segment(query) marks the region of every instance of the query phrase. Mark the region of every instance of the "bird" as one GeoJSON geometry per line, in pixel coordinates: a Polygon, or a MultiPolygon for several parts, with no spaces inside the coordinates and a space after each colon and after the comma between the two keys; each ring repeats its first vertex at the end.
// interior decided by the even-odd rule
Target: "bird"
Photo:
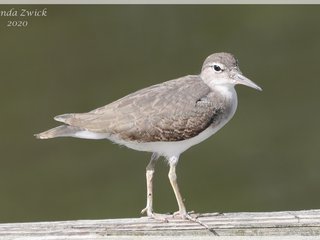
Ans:
{"type": "Polygon", "coordinates": [[[243,75],[239,67],[238,61],[232,53],[221,52],[212,54],[206,58],[202,66],[200,74],[194,75],[188,75],[144,88],[121,98],[104,106],[85,113],[69,113],[56,116],[55,120],[64,124],[35,135],[38,139],[46,139],[58,137],[70,137],[88,139],[107,139],[113,142],[138,151],[152,152],[151,158],[146,168],[147,201],[146,206],[141,212],[151,218],[156,218],[157,214],[153,209],[153,179],[156,163],[159,157],[164,157],[169,166],[168,177],[177,201],[178,211],[172,215],[184,219],[191,217],[187,211],[178,186],[176,170],[180,155],[191,147],[205,140],[214,134],[220,129],[234,116],[238,103],[235,85],[244,85],[260,91],[263,89],[243,75]]]}

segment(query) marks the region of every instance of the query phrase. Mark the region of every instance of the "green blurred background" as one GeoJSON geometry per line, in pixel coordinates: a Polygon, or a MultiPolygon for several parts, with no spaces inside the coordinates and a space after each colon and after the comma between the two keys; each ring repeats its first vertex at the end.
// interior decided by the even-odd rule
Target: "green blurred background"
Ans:
{"type": "MultiPolygon", "coordinates": [[[[320,208],[320,160],[320,127],[319,92],[320,44],[320,6],[261,6],[246,5],[238,6],[208,5],[170,6],[116,5],[76,6],[38,5],[20,6],[0,5],[1,10],[15,8],[41,9],[47,7],[48,17],[28,17],[29,25],[25,28],[6,28],[7,21],[21,18],[0,17],[0,105],[1,109],[0,168],[0,222],[139,217],[140,210],[145,207],[145,167],[150,157],[149,153],[138,152],[104,141],[63,138],[41,141],[34,138],[33,134],[59,125],[51,118],[58,114],[74,112],[85,112],[104,105],[138,89],[188,74],[198,74],[204,58],[214,52],[226,51],[237,55],[243,73],[262,87],[264,91],[258,92],[243,86],[238,86],[239,103],[238,110],[232,121],[212,138],[185,152],[181,157],[178,167],[178,181],[188,209],[198,212],[262,211],[293,210],[320,208]]],[[[167,177],[168,168],[163,160],[156,165],[154,207],[156,212],[172,212],[177,210],[177,205],[167,177]]]]}

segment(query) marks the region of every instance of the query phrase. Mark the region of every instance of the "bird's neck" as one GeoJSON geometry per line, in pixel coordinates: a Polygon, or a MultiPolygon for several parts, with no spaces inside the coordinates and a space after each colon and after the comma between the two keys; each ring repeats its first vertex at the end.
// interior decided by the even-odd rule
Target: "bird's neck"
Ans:
{"type": "Polygon", "coordinates": [[[234,85],[212,85],[214,86],[210,86],[211,90],[219,93],[224,96],[228,99],[235,98],[237,98],[237,95],[235,90],[234,85]]]}
{"type": "Polygon", "coordinates": [[[218,94],[224,98],[225,104],[228,114],[228,119],[231,119],[235,112],[237,108],[238,102],[237,98],[237,94],[233,85],[216,85],[212,88],[212,91],[218,94]]]}

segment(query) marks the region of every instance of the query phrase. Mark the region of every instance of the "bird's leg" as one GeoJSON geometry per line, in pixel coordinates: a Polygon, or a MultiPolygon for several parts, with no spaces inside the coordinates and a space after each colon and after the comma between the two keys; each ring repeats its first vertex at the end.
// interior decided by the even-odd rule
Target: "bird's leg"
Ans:
{"type": "Polygon", "coordinates": [[[178,162],[179,157],[175,156],[173,156],[169,158],[169,160],[170,168],[168,176],[172,187],[178,204],[179,208],[177,215],[180,215],[180,217],[185,219],[188,218],[188,214],[185,207],[182,197],[180,193],[177,181],[176,168],[176,166],[178,162]]]}
{"type": "Polygon", "coordinates": [[[145,208],[141,211],[141,215],[142,214],[146,213],[148,217],[154,217],[153,210],[153,173],[154,175],[156,161],[159,157],[159,155],[155,153],[153,153],[150,161],[146,168],[146,174],[147,192],[147,203],[146,208],[145,208]]]}
{"type": "Polygon", "coordinates": [[[173,218],[177,215],[183,219],[186,219],[190,221],[195,222],[199,224],[207,229],[215,235],[218,235],[215,230],[211,229],[210,227],[199,220],[195,217],[190,216],[188,212],[187,212],[181,195],[179,189],[177,181],[176,168],[176,166],[178,162],[179,157],[173,156],[169,158],[169,160],[170,168],[168,176],[174,192],[176,197],[179,208],[179,211],[173,214],[173,218]]]}

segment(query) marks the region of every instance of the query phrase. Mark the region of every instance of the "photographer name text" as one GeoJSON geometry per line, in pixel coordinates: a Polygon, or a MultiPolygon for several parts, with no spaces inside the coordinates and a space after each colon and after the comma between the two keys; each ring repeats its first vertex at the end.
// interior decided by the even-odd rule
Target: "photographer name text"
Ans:
{"type": "MultiPolygon", "coordinates": [[[[22,8],[16,9],[17,8],[13,8],[6,10],[0,9],[0,17],[4,17],[13,18],[18,17],[22,18],[39,17],[47,17],[48,13],[47,8],[39,9],[22,8]]],[[[28,20],[11,20],[11,19],[7,21],[7,27],[24,27],[28,26],[28,20]]]]}

